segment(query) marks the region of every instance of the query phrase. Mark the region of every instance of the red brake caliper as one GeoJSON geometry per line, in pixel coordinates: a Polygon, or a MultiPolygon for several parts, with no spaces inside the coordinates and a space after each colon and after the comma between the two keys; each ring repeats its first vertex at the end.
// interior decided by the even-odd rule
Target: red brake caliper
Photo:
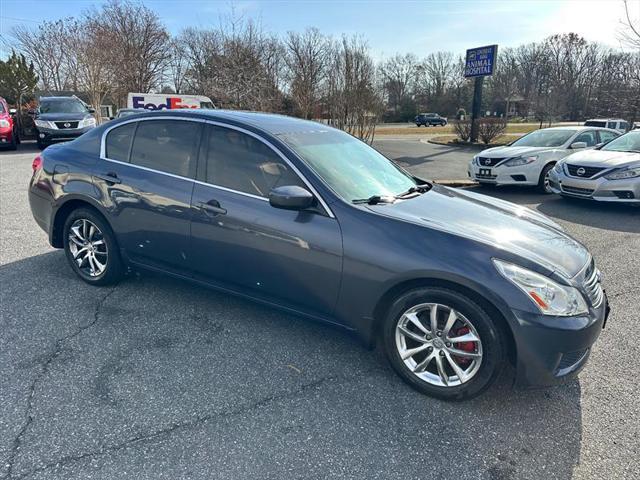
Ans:
{"type": "MultiPolygon", "coordinates": [[[[475,352],[475,346],[474,342],[460,342],[454,344],[455,348],[468,352],[475,352]]],[[[469,364],[472,359],[458,356],[453,356],[456,360],[461,366],[465,366],[469,364]]],[[[455,331],[455,336],[461,336],[466,334],[470,331],[468,327],[462,327],[455,331]]]]}

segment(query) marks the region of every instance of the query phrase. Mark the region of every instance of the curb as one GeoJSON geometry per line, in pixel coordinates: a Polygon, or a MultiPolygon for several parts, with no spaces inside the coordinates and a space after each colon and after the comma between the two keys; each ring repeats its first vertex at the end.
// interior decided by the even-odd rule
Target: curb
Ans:
{"type": "Polygon", "coordinates": [[[478,185],[478,183],[474,181],[470,180],[462,179],[455,180],[451,179],[443,179],[441,180],[432,180],[432,182],[441,185],[451,187],[469,187],[478,185]]]}

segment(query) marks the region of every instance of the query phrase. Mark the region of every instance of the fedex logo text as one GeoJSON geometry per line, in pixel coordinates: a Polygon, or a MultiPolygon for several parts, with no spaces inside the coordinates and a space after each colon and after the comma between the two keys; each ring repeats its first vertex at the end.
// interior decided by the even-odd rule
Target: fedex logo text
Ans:
{"type": "Polygon", "coordinates": [[[141,96],[132,97],[133,108],[142,108],[150,110],[176,109],[189,108],[198,108],[198,106],[194,106],[186,105],[181,103],[182,99],[178,97],[167,97],[165,103],[154,104],[150,102],[145,104],[145,98],[141,96]]]}

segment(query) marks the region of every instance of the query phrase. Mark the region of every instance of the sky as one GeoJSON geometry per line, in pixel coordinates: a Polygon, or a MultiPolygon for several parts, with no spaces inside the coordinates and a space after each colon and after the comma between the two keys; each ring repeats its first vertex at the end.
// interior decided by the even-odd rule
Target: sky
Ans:
{"type": "MultiPolygon", "coordinates": [[[[592,41],[597,41],[612,47],[620,47],[617,34],[624,11],[622,0],[421,0],[342,0],[146,0],[142,2],[155,11],[173,34],[188,26],[199,27],[215,26],[234,9],[237,14],[260,20],[265,30],[282,34],[288,31],[300,31],[309,26],[317,27],[324,33],[336,36],[361,34],[367,41],[375,59],[386,59],[396,53],[413,53],[420,57],[439,50],[447,50],[461,55],[468,48],[494,44],[504,47],[511,47],[538,40],[555,33],[575,32],[592,41]]],[[[11,46],[11,28],[19,24],[36,26],[39,22],[77,15],[88,8],[102,4],[101,0],[0,0],[0,34],[4,40],[0,45],[0,56],[5,57],[11,46]]],[[[633,13],[640,18],[640,0],[629,0],[633,13]]]]}

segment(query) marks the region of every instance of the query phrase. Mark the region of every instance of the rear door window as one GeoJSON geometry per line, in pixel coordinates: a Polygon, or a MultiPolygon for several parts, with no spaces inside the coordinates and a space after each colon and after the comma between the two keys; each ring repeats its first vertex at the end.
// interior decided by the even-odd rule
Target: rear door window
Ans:
{"type": "Polygon", "coordinates": [[[591,131],[587,131],[582,133],[575,138],[573,142],[573,143],[578,142],[585,142],[587,145],[587,147],[591,147],[596,145],[598,142],[597,143],[596,132],[592,130],[591,131]]]}
{"type": "Polygon", "coordinates": [[[124,162],[128,162],[129,153],[135,129],[136,123],[130,123],[114,128],[107,135],[105,145],[105,154],[106,158],[124,162]]]}
{"type": "Polygon", "coordinates": [[[133,143],[130,163],[164,172],[189,178],[195,178],[198,150],[202,127],[201,123],[188,121],[174,120],[152,120],[138,122],[138,126],[133,143]]]}
{"type": "Polygon", "coordinates": [[[208,183],[241,192],[267,198],[270,190],[278,186],[295,185],[306,188],[304,184],[288,164],[275,151],[259,140],[249,135],[225,127],[208,126],[208,145],[204,176],[208,183]]]}
{"type": "Polygon", "coordinates": [[[619,137],[615,133],[607,131],[600,131],[599,133],[600,139],[600,143],[607,143],[613,139],[619,137]]]}
{"type": "Polygon", "coordinates": [[[617,122],[608,122],[607,124],[607,128],[616,129],[617,127],[617,122]]]}

